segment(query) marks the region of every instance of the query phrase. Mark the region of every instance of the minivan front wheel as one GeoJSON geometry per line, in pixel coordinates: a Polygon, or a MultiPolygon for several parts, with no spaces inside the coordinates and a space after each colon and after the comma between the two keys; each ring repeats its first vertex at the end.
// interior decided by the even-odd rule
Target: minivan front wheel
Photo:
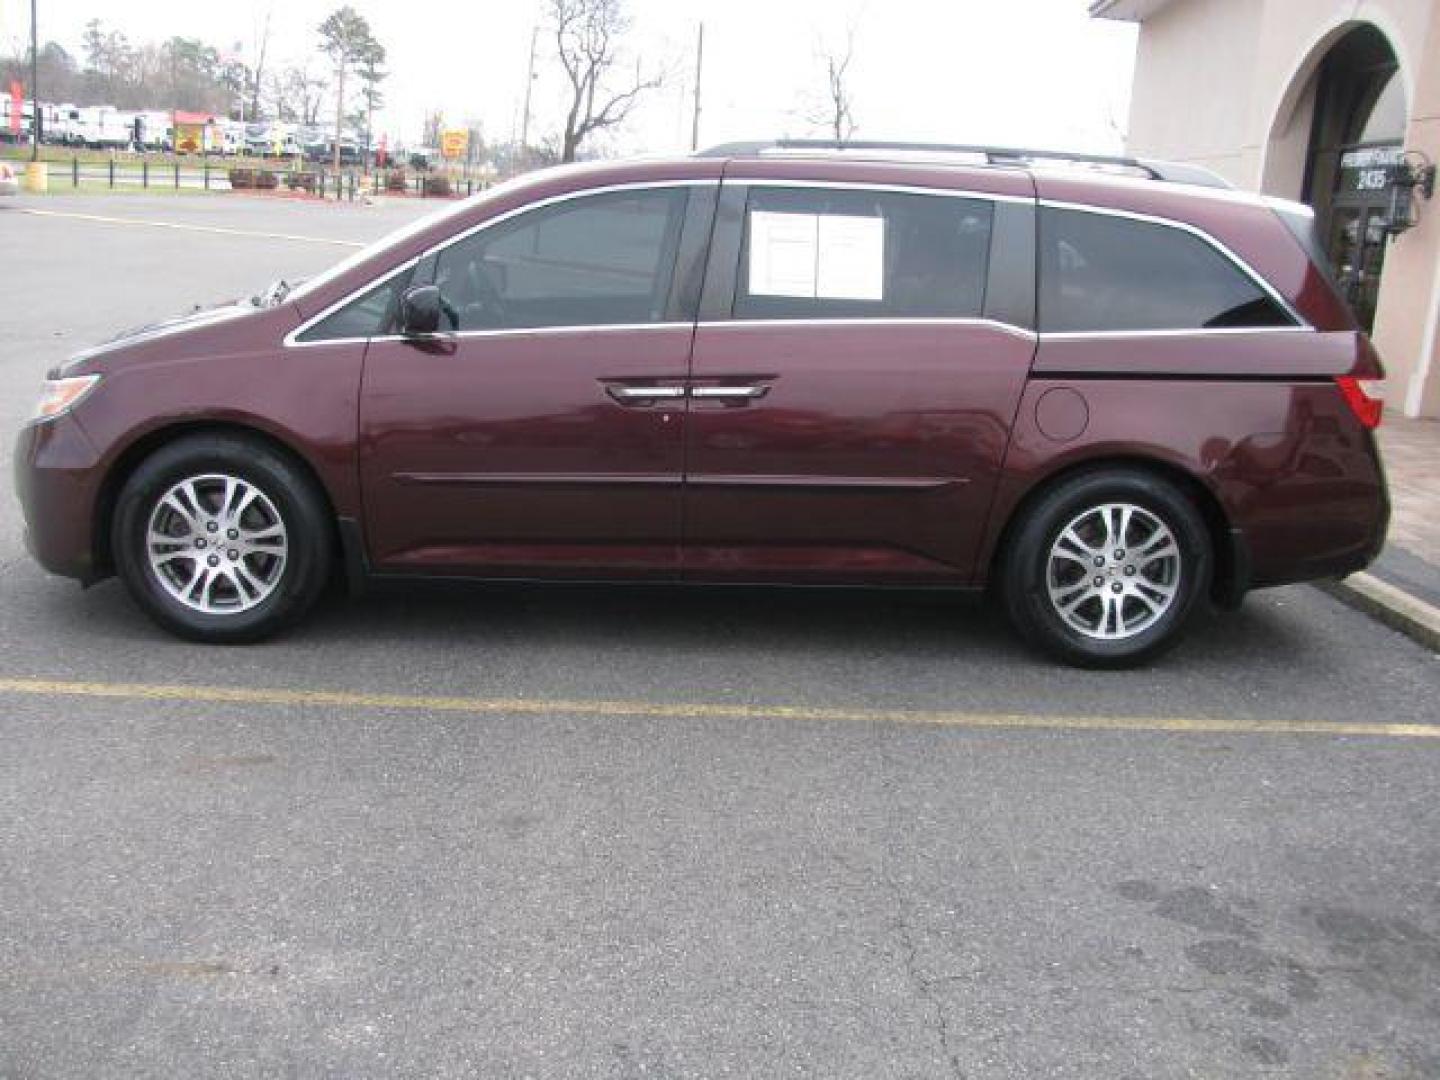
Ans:
{"type": "Polygon", "coordinates": [[[299,618],[314,601],[329,576],[329,527],[312,483],[289,459],[260,443],[230,434],[193,436],[165,446],[140,464],[124,485],[116,504],[112,531],[117,569],[131,594],[154,619],[171,631],[195,640],[218,642],[252,641],[268,636],[299,618]]]}
{"type": "Polygon", "coordinates": [[[1002,591],[1010,619],[1028,640],[1069,662],[1091,667],[1121,667],[1141,663],[1176,643],[1199,598],[1207,594],[1213,569],[1208,529],[1189,497],[1159,477],[1138,470],[1114,469],[1075,476],[1041,497],[1020,521],[1003,565],[1002,591]]]}

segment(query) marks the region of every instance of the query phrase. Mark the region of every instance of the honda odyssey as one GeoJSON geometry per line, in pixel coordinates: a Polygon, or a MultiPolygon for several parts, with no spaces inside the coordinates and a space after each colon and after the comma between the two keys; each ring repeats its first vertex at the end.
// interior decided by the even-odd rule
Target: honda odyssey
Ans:
{"type": "Polygon", "coordinates": [[[678,160],[593,164],[541,171],[452,206],[299,285],[139,331],[82,353],[52,373],[15,457],[30,549],[45,568],[89,583],[116,572],[140,606],[171,631],[206,642],[254,641],[297,621],[335,573],[351,582],[416,576],[992,589],[1023,636],[1066,661],[1093,666],[1134,665],[1173,643],[1199,605],[1235,606],[1249,589],[1351,573],[1376,557],[1389,509],[1374,437],[1382,366],[1315,254],[1307,208],[1233,190],[1202,170],[1162,163],[959,146],[736,144],[678,160]]]}

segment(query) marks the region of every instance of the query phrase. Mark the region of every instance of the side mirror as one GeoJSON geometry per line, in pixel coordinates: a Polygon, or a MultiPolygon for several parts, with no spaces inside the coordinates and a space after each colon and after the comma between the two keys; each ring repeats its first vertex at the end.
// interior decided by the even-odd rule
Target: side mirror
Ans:
{"type": "Polygon", "coordinates": [[[434,285],[421,285],[408,288],[401,298],[400,329],[405,336],[429,336],[439,332],[443,305],[439,287],[434,285]]]}

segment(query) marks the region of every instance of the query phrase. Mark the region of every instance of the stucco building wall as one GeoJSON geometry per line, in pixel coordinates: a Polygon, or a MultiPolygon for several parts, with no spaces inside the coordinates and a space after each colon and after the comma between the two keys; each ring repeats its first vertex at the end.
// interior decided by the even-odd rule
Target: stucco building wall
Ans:
{"type": "MultiPolygon", "coordinates": [[[[1367,22],[1384,34],[1396,56],[1410,110],[1404,146],[1440,163],[1440,0],[1097,0],[1093,9],[1098,16],[1139,20],[1140,28],[1128,139],[1130,153],[1203,164],[1241,187],[1293,199],[1301,197],[1315,104],[1316,74],[1329,49],[1348,31],[1367,22]]],[[[1389,243],[1373,335],[1389,369],[1388,403],[1410,415],[1440,416],[1440,199],[1420,203],[1421,224],[1389,243]]]]}

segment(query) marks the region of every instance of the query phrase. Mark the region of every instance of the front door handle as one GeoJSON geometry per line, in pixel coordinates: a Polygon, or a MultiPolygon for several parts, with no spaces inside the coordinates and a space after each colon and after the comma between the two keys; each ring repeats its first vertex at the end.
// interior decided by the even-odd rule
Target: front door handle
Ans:
{"type": "Polygon", "coordinates": [[[641,404],[661,400],[673,400],[683,398],[687,392],[684,386],[611,384],[606,387],[607,393],[618,403],[626,405],[641,404]]]}

